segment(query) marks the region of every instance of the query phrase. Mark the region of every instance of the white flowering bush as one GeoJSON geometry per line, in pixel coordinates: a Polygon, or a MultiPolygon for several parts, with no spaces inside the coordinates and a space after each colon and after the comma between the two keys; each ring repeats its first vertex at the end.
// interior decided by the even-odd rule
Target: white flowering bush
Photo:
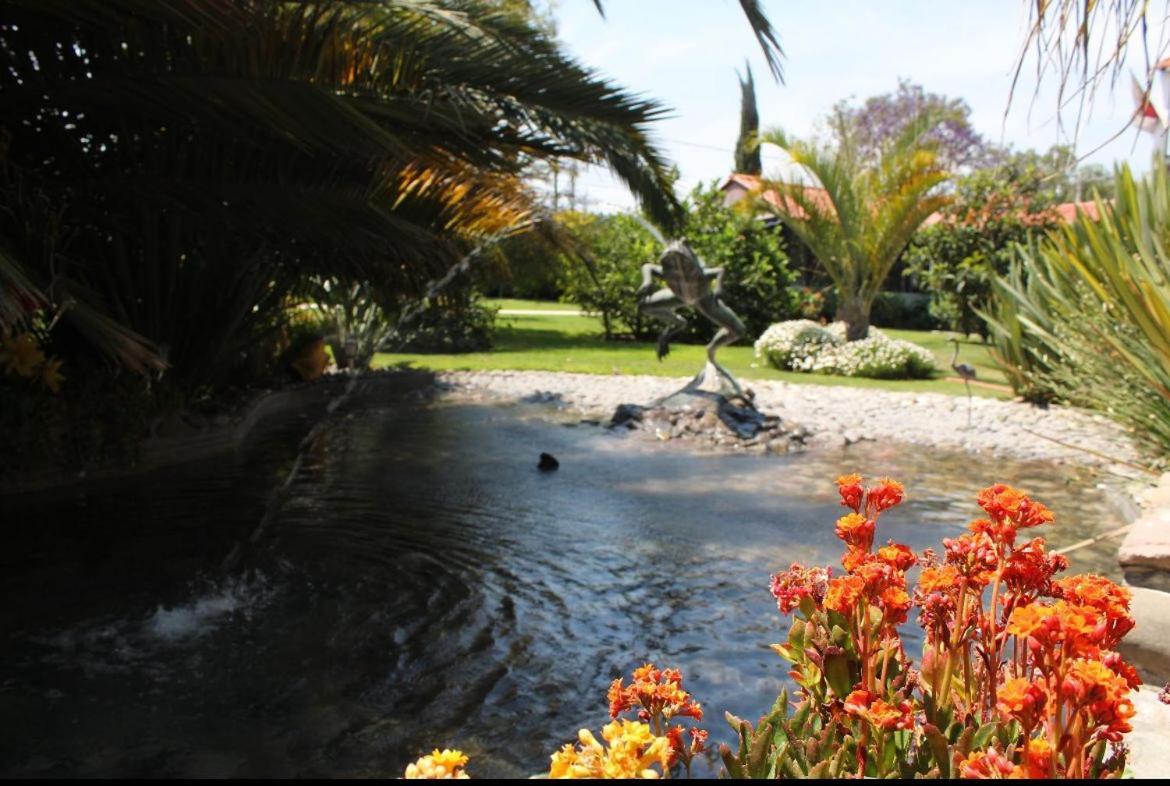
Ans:
{"type": "Polygon", "coordinates": [[[755,343],[755,355],[775,368],[795,370],[810,371],[813,360],[824,349],[842,343],[843,333],[840,339],[824,326],[810,320],[791,320],[773,324],[763,333],[755,343]]]}
{"type": "Polygon", "coordinates": [[[872,326],[866,339],[850,342],[845,341],[845,322],[837,322],[824,326],[808,320],[792,320],[773,324],[763,333],[755,344],[756,357],[778,369],[849,376],[888,379],[929,378],[935,369],[935,359],[931,352],[911,342],[890,338],[872,326]]]}

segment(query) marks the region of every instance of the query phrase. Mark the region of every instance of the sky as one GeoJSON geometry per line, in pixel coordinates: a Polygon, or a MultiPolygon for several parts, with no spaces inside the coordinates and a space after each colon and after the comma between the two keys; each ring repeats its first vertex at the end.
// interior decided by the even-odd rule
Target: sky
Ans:
{"type": "MultiPolygon", "coordinates": [[[[738,129],[740,93],[736,73],[748,62],[753,70],[762,129],[778,127],[798,136],[808,136],[836,102],[896,91],[899,77],[921,84],[927,91],[964,99],[972,109],[972,124],[987,140],[1016,148],[1045,150],[1055,143],[1070,143],[1071,129],[1058,127],[1055,80],[1043,82],[1037,99],[1031,100],[1036,80],[1025,77],[1006,116],[1012,74],[1027,26],[1026,0],[836,0],[810,3],[791,0],[763,0],[785,52],[783,85],[774,81],[736,0],[606,0],[604,19],[589,0],[555,0],[553,11],[559,39],[575,58],[631,91],[653,97],[671,109],[670,117],[654,124],[653,138],[681,171],[680,193],[730,172],[738,129]]],[[[1080,130],[1076,148],[1088,164],[1127,161],[1138,170],[1147,170],[1153,140],[1132,130],[1092,153],[1125,125],[1134,109],[1128,74],[1116,88],[1098,93],[1080,130]]],[[[577,193],[585,208],[601,212],[632,208],[634,202],[623,185],[604,169],[590,168],[577,179],[577,193]]],[[[783,155],[764,147],[764,174],[781,171],[783,155]]],[[[1130,59],[1140,76],[1144,62],[1136,57],[1130,59]]],[[[1155,29],[1150,41],[1157,46],[1161,32],[1155,29]]]]}

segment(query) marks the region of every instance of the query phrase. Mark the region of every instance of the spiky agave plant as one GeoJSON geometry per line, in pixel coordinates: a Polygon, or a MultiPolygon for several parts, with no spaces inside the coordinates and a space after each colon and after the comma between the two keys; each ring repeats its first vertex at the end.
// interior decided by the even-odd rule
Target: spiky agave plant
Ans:
{"type": "Polygon", "coordinates": [[[1158,161],[1146,177],[1138,181],[1126,164],[1116,170],[1116,198],[1110,203],[1097,199],[1097,218],[1081,212],[1076,221],[1050,234],[1047,242],[1035,244],[1023,258],[1026,283],[1010,276],[997,281],[997,291],[1018,302],[1018,319],[1033,354],[1044,353],[1045,362],[1035,375],[1064,400],[1103,411],[1132,428],[1135,437],[1163,451],[1170,445],[1170,185],[1164,162],[1158,161]]]}

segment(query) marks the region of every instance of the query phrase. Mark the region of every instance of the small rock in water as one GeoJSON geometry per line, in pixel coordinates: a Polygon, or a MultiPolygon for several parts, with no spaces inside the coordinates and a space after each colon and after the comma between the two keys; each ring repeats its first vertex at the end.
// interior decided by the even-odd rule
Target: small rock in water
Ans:
{"type": "Polygon", "coordinates": [[[538,469],[542,471],[556,471],[559,467],[559,462],[553,455],[546,453],[541,453],[538,465],[538,469]]]}

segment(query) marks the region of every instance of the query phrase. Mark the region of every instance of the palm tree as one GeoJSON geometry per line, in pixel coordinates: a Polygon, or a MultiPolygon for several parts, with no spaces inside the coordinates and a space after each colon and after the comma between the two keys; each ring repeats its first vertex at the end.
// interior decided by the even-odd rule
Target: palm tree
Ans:
{"type": "Polygon", "coordinates": [[[541,29],[500,5],[467,0],[8,0],[0,14],[0,315],[4,327],[41,300],[61,315],[65,341],[90,342],[130,368],[163,367],[197,385],[231,364],[274,320],[287,293],[308,275],[369,282],[402,302],[416,297],[470,247],[531,222],[536,204],[521,178],[532,161],[564,157],[609,165],[658,223],[670,227],[681,215],[668,165],[646,134],[663,107],[623,91],[572,60],[541,29]]]}
{"type": "Polygon", "coordinates": [[[934,148],[924,137],[939,119],[924,113],[886,144],[875,160],[865,160],[858,152],[849,125],[835,117],[836,145],[794,140],[778,129],[767,133],[761,140],[784,148],[794,163],[816,182],[812,186],[786,182],[764,181],[753,204],[759,210],[774,213],[816,255],[838,290],[838,318],[848,323],[847,340],[866,338],[872,304],[890,271],[923,221],[948,201],[937,189],[948,177],[934,148]]]}

